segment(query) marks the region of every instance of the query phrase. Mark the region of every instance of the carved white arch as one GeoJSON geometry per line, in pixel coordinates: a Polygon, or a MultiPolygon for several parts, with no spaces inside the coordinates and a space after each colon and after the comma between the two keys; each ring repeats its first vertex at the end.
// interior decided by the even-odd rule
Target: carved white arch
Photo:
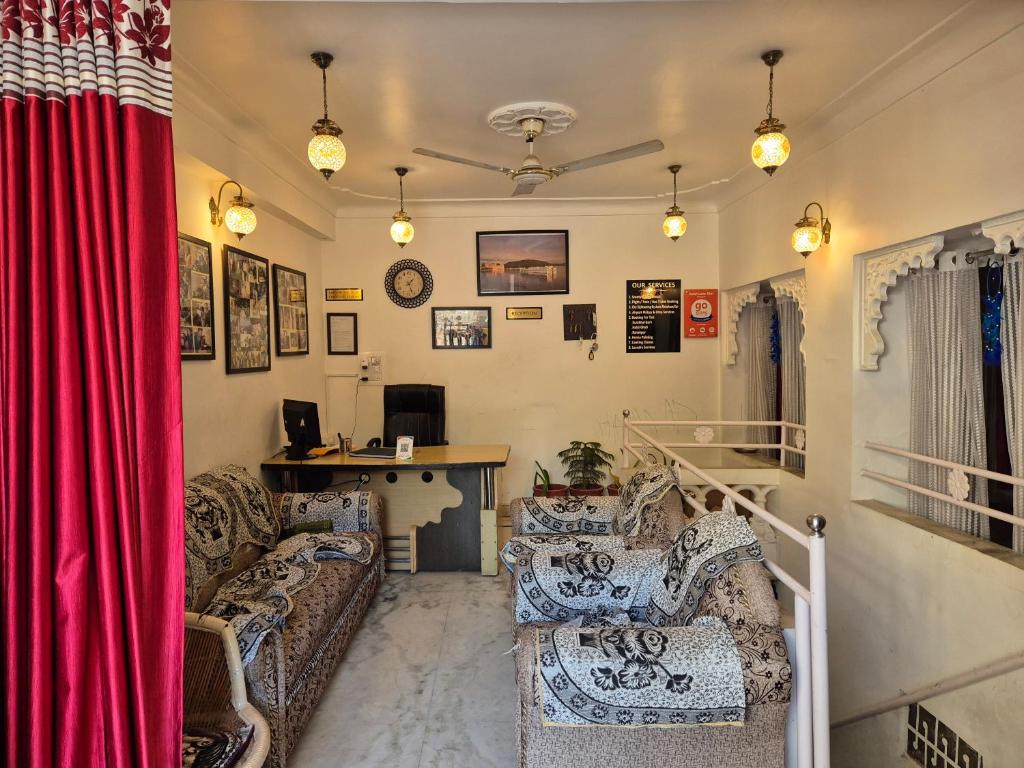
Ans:
{"type": "Polygon", "coordinates": [[[1011,242],[1018,246],[1024,245],[1024,211],[1018,211],[1013,213],[987,220],[981,223],[981,231],[984,236],[994,241],[994,252],[1007,255],[1010,251],[1011,242]]]}
{"type": "Polygon", "coordinates": [[[933,235],[857,255],[855,260],[859,295],[855,306],[856,346],[859,367],[864,370],[879,370],[878,358],[884,352],[885,342],[878,329],[879,322],[883,316],[883,306],[887,299],[888,288],[896,285],[899,277],[907,275],[911,268],[934,268],[936,255],[942,250],[944,240],[943,235],[933,235]]]}
{"type": "Polygon", "coordinates": [[[722,347],[724,364],[730,366],[735,364],[739,352],[737,339],[739,318],[744,307],[756,302],[760,289],[759,282],[727,290],[724,295],[724,322],[725,338],[722,347]]]}
{"type": "Polygon", "coordinates": [[[800,311],[801,327],[801,334],[800,351],[802,357],[806,364],[805,346],[806,326],[806,295],[807,291],[806,276],[804,270],[797,273],[777,278],[771,278],[769,282],[776,296],[788,296],[795,302],[800,311]]]}

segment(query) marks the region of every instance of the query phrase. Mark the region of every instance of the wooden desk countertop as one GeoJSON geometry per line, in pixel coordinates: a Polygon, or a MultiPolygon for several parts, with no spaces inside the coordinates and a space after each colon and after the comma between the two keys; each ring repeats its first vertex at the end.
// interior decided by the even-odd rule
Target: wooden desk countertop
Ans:
{"type": "Polygon", "coordinates": [[[449,445],[439,446],[414,447],[412,460],[406,461],[365,457],[336,453],[321,457],[299,461],[285,459],[283,451],[265,460],[261,465],[262,469],[272,471],[301,471],[301,469],[370,470],[386,468],[397,470],[412,470],[502,467],[506,465],[510,452],[510,445],[449,445]]]}

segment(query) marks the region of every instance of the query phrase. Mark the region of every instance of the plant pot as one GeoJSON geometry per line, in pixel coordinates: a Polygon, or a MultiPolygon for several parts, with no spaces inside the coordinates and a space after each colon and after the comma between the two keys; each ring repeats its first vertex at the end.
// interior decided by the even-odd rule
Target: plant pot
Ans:
{"type": "Polygon", "coordinates": [[[533,497],[564,497],[568,495],[569,489],[567,485],[561,484],[555,484],[549,484],[546,493],[544,486],[539,484],[533,486],[533,497]]]}
{"type": "Polygon", "coordinates": [[[600,485],[590,486],[583,486],[569,485],[569,493],[574,496],[600,496],[604,495],[604,487],[600,485]]]}
{"type": "Polygon", "coordinates": [[[619,496],[621,488],[620,484],[616,483],[611,483],[606,488],[608,496],[619,496]]]}

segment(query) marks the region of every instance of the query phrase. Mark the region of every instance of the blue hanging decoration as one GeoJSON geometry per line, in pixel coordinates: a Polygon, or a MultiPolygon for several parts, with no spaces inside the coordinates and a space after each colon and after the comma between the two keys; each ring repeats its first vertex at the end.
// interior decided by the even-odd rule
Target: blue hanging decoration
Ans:
{"type": "Polygon", "coordinates": [[[773,365],[779,366],[781,360],[781,334],[779,316],[777,310],[773,307],[771,316],[770,327],[770,355],[773,365]]]}
{"type": "Polygon", "coordinates": [[[994,367],[1001,367],[1002,347],[1000,337],[1001,319],[1003,271],[1002,266],[993,265],[988,267],[988,272],[986,278],[986,290],[982,298],[982,319],[983,361],[985,366],[994,367]]]}

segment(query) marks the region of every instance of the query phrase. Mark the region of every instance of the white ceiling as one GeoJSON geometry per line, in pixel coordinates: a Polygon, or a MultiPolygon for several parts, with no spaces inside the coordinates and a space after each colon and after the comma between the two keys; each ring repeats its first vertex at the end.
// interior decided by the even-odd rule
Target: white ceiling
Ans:
{"type": "MultiPolygon", "coordinates": [[[[753,129],[764,115],[768,73],[758,54],[776,46],[787,54],[776,70],[775,114],[789,125],[797,154],[801,130],[824,118],[835,100],[965,4],[964,0],[727,0],[674,3],[475,3],[211,2],[179,0],[174,5],[174,57],[214,95],[217,109],[242,132],[258,132],[287,153],[286,161],[315,176],[305,157],[305,146],[320,108],[320,75],[307,54],[326,49],[337,57],[328,73],[330,115],[343,127],[349,162],[330,182],[338,207],[396,197],[395,165],[410,166],[405,188],[410,199],[481,199],[507,197],[514,184],[499,174],[413,155],[410,149],[421,146],[501,165],[516,166],[526,152],[523,142],[496,133],[485,123],[488,112],[506,103],[541,99],[566,103],[576,109],[579,121],[568,132],[538,140],[536,151],[548,166],[657,137],[666,143],[663,152],[569,175],[543,185],[534,197],[625,198],[671,193],[670,162],[681,162],[680,188],[698,187],[748,171],[753,129]]],[[[682,204],[715,204],[717,185],[683,195],[682,204]]]]}

